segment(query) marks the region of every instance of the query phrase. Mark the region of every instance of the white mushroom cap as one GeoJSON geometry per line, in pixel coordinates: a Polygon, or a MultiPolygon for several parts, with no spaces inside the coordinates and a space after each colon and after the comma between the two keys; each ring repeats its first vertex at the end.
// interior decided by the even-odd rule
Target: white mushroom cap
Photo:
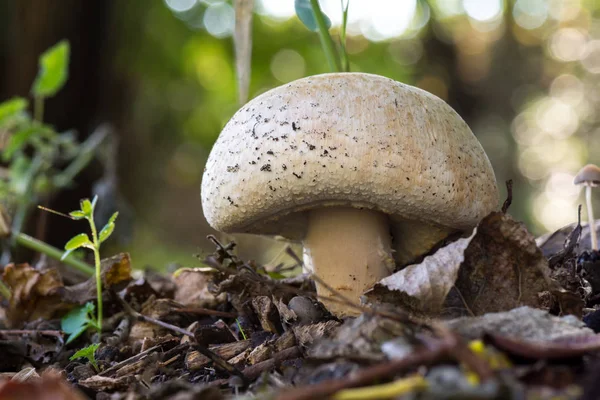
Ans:
{"type": "Polygon", "coordinates": [[[202,183],[202,202],[205,216],[212,227],[222,232],[278,235],[300,241],[306,233],[307,217],[302,211],[322,207],[341,206],[373,209],[389,215],[393,224],[414,221],[443,231],[473,227],[498,204],[498,190],[492,167],[480,144],[462,118],[441,99],[425,91],[380,76],[361,73],[342,73],[307,77],[271,90],[252,100],[236,113],[222,131],[209,156],[202,183]]]}
{"type": "Polygon", "coordinates": [[[600,168],[593,164],[587,164],[580,170],[574,178],[574,185],[587,185],[595,187],[600,185],[600,168]]]}

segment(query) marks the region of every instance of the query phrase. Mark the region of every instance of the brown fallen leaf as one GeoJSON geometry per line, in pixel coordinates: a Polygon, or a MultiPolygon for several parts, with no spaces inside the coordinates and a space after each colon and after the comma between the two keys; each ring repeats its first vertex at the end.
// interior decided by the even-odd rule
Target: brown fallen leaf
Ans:
{"type": "Polygon", "coordinates": [[[215,307],[226,300],[226,294],[216,295],[210,291],[215,272],[206,268],[197,268],[195,269],[183,269],[178,271],[174,277],[176,288],[174,299],[181,304],[191,306],[211,308],[215,307]]]}
{"type": "Polygon", "coordinates": [[[62,380],[57,378],[44,377],[40,379],[27,380],[23,382],[12,380],[0,382],[0,400],[22,400],[26,399],[45,400],[83,400],[88,399],[81,392],[70,386],[62,380]]]}
{"type": "MultiPolygon", "coordinates": [[[[536,242],[542,251],[545,257],[549,257],[558,253],[564,248],[564,243],[579,223],[575,222],[565,226],[554,232],[548,233],[537,238],[536,237],[536,242]]],[[[591,249],[590,230],[588,224],[582,224],[579,241],[578,253],[591,249]]],[[[598,235],[600,235],[600,219],[595,222],[598,235]]]]}
{"type": "Polygon", "coordinates": [[[3,276],[3,280],[11,289],[11,296],[6,314],[9,327],[20,327],[23,322],[30,321],[40,318],[45,320],[52,319],[56,315],[58,311],[67,309],[68,305],[64,304],[58,291],[64,288],[59,272],[53,268],[43,271],[37,270],[27,264],[10,264],[5,267],[3,276]]]}
{"type": "Polygon", "coordinates": [[[454,285],[460,266],[464,260],[464,252],[474,235],[475,231],[470,237],[457,240],[442,248],[432,255],[425,257],[421,263],[410,265],[398,272],[381,280],[369,291],[364,294],[372,301],[379,303],[388,303],[400,305],[404,308],[417,313],[435,314],[440,311],[447,295],[454,285]]]}
{"type": "Polygon", "coordinates": [[[489,312],[508,310],[520,305],[528,305],[541,308],[545,305],[538,294],[548,290],[550,282],[548,264],[525,225],[516,221],[508,215],[498,212],[493,212],[483,219],[470,237],[457,240],[442,248],[432,255],[427,257],[419,264],[411,265],[379,282],[365,294],[368,299],[376,303],[390,303],[416,314],[434,315],[440,312],[453,316],[466,314],[479,315],[489,312]]]}
{"type": "MultiPolygon", "coordinates": [[[[123,289],[131,279],[131,261],[128,253],[119,253],[121,254],[101,260],[102,279],[104,290],[111,289],[118,291],[123,289]]],[[[60,294],[64,301],[74,304],[83,304],[96,298],[96,281],[94,276],[84,282],[71,286],[58,289],[58,293],[60,294]]]]}
{"type": "MultiPolygon", "coordinates": [[[[166,322],[170,318],[183,318],[177,310],[181,308],[181,304],[169,299],[158,299],[152,297],[144,303],[140,312],[142,315],[166,322]]],[[[128,340],[130,344],[140,340],[162,337],[167,331],[167,329],[159,325],[141,320],[134,321],[134,323],[130,331],[128,340]]]]}
{"type": "Polygon", "coordinates": [[[548,262],[536,244],[534,237],[528,231],[524,224],[505,214],[494,212],[483,219],[478,226],[476,234],[465,251],[465,259],[460,268],[455,286],[458,295],[448,299],[446,306],[462,308],[470,314],[477,315],[508,310],[525,305],[541,308],[545,305],[539,294],[549,289],[550,285],[548,262]]]}

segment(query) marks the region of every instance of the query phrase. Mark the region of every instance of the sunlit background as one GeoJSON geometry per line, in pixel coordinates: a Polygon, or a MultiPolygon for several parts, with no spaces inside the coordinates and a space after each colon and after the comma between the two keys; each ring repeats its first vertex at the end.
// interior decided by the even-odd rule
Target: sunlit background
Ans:
{"type": "MultiPolygon", "coordinates": [[[[500,186],[508,179],[514,180],[514,198],[511,213],[525,222],[536,235],[552,231],[575,221],[577,206],[583,200],[579,189],[572,184],[574,174],[586,163],[600,163],[600,1],[589,0],[350,0],[347,45],[351,70],[379,74],[423,88],[446,100],[468,122],[492,161],[500,186]]],[[[106,79],[106,89],[99,90],[103,105],[88,123],[106,120],[113,121],[122,140],[118,167],[123,194],[136,212],[132,241],[127,246],[140,263],[160,266],[169,261],[190,264],[190,254],[208,246],[203,236],[211,232],[201,214],[199,191],[204,162],[219,131],[237,109],[232,38],[236,14],[230,0],[169,0],[149,2],[140,0],[127,2],[109,2],[103,22],[103,74],[96,79],[106,79]]],[[[294,15],[294,0],[256,0],[253,33],[254,40],[250,91],[252,97],[275,86],[306,76],[329,71],[316,33],[309,32],[294,15]]],[[[336,38],[342,14],[340,0],[322,0],[320,5],[333,22],[332,32],[336,38]]],[[[241,237],[242,253],[264,260],[269,245],[241,237]]],[[[69,128],[68,119],[61,122],[61,129],[69,128]]],[[[600,193],[596,194],[596,206],[600,211],[600,193]]],[[[14,86],[8,85],[0,92],[4,95],[14,86]]]]}

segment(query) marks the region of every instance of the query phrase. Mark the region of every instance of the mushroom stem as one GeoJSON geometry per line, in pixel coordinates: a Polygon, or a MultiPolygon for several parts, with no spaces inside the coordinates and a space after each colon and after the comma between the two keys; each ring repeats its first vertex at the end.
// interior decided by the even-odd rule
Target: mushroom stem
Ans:
{"type": "MultiPolygon", "coordinates": [[[[393,272],[394,264],[391,252],[391,239],[389,223],[386,215],[372,210],[347,207],[333,207],[310,210],[308,217],[308,229],[304,242],[304,261],[308,269],[346,297],[359,304],[361,294],[380,280],[393,272]]],[[[324,303],[331,312],[339,316],[358,315],[357,311],[341,303],[328,302],[326,298],[336,298],[335,294],[317,284],[317,293],[325,299],[324,303]]]]}
{"type": "Polygon", "coordinates": [[[590,184],[586,184],[586,202],[588,218],[588,222],[590,231],[591,245],[592,250],[598,250],[598,243],[596,230],[595,225],[595,221],[593,213],[592,202],[592,187],[590,184]]]}

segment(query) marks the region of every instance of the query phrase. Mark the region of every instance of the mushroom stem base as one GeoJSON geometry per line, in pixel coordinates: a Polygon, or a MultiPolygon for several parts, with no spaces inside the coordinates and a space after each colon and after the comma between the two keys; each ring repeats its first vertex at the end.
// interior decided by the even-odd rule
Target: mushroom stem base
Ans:
{"type": "MultiPolygon", "coordinates": [[[[377,282],[392,273],[395,266],[391,252],[391,238],[387,216],[376,211],[346,207],[333,207],[309,211],[308,229],[304,242],[304,260],[306,267],[331,287],[353,302],[360,304],[360,296],[377,282]]],[[[341,299],[317,282],[317,291],[324,303],[330,311],[340,317],[358,315],[359,311],[345,304],[326,300],[332,298],[341,299]]]]}

